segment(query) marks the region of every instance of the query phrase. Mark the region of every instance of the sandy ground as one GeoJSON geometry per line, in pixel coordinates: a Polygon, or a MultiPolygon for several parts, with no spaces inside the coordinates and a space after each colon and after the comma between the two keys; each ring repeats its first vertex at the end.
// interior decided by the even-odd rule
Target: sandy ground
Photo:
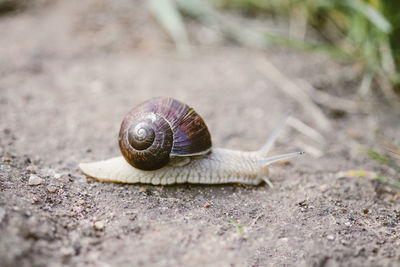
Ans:
{"type": "Polygon", "coordinates": [[[350,169],[367,169],[393,176],[388,170],[371,162],[359,151],[360,147],[374,146],[376,130],[389,140],[400,143],[400,125],[398,116],[376,107],[373,113],[342,113],[322,108],[334,129],[323,133],[327,144],[318,144],[288,126],[283,130],[272,154],[286,153],[312,146],[323,152],[322,156],[316,157],[309,153],[298,159],[271,167],[272,189],[265,186],[222,185],[218,186],[197,185],[161,186],[102,183],[85,177],[77,168],[78,163],[118,156],[117,135],[122,117],[131,107],[153,96],[172,96],[193,106],[209,125],[214,146],[253,151],[260,147],[288,109],[292,109],[297,118],[316,128],[312,114],[269,81],[255,66],[256,58],[265,57],[294,81],[302,80],[338,96],[352,95],[357,89],[358,79],[353,70],[322,56],[278,49],[262,52],[239,48],[228,44],[208,29],[190,22],[192,42],[196,44],[190,55],[181,56],[177,54],[142,2],[81,0],[77,1],[36,1],[20,11],[0,17],[0,258],[2,266],[275,266],[395,266],[400,264],[400,200],[398,191],[368,179],[336,178],[339,171],[350,169]],[[41,178],[39,186],[28,185],[31,174],[41,178]],[[229,218],[239,223],[238,228],[229,218]]]}

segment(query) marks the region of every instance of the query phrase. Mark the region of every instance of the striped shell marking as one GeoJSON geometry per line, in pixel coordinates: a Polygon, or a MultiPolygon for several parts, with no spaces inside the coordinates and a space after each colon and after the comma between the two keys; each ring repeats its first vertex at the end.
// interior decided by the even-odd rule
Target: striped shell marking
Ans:
{"type": "Polygon", "coordinates": [[[211,137],[207,127],[203,119],[189,106],[174,99],[158,97],[146,101],[132,109],[123,120],[119,135],[119,143],[121,151],[126,160],[134,167],[145,170],[153,170],[161,168],[167,164],[172,157],[182,157],[207,154],[211,149],[211,137]]]}

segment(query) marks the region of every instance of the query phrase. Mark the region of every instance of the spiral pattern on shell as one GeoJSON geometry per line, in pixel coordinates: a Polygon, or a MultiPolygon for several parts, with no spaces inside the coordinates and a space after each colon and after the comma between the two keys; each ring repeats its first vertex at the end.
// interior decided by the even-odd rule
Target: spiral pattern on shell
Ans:
{"type": "Polygon", "coordinates": [[[201,117],[189,106],[174,99],[170,98],[158,97],[146,101],[132,109],[123,120],[119,134],[119,145],[124,158],[134,167],[144,170],[155,170],[163,167],[169,162],[171,157],[176,157],[200,155],[208,153],[211,148],[211,136],[205,123],[201,117]]]}

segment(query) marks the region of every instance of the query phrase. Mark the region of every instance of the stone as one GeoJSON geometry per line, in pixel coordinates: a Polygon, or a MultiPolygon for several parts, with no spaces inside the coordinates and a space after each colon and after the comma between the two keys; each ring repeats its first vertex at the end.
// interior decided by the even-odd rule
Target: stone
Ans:
{"type": "Polygon", "coordinates": [[[104,229],[105,225],[104,221],[98,221],[94,223],[94,228],[95,230],[99,230],[100,231],[104,229]]]}
{"type": "Polygon", "coordinates": [[[42,184],[43,180],[43,179],[36,175],[32,174],[31,174],[29,178],[28,183],[30,186],[34,186],[42,184]]]}

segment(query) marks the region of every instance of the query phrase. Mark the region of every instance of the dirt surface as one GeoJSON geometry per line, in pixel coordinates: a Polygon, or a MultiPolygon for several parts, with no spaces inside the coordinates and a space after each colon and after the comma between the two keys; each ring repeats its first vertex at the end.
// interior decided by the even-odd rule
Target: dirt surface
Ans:
{"type": "Polygon", "coordinates": [[[157,186],[102,183],[85,177],[77,168],[78,163],[118,156],[117,135],[122,117],[132,107],[148,98],[161,95],[174,97],[191,105],[200,113],[209,126],[214,146],[254,151],[261,146],[287,110],[292,109],[297,118],[316,128],[312,115],[300,104],[285,94],[258,71],[254,63],[257,58],[265,57],[295,82],[301,79],[338,96],[353,94],[357,89],[358,80],[356,72],[324,57],[279,49],[262,52],[232,46],[210,30],[190,22],[191,41],[195,44],[190,55],[182,56],[177,54],[142,2],[83,0],[79,1],[37,1],[23,6],[21,10],[0,16],[0,266],[278,266],[395,266],[400,264],[400,200],[398,191],[368,179],[350,178],[337,178],[337,172],[350,169],[365,169],[394,175],[387,170],[371,162],[358,149],[375,145],[375,133],[378,129],[387,139],[399,144],[400,125],[398,116],[377,107],[373,113],[341,113],[322,107],[334,130],[322,132],[327,142],[321,146],[288,126],[282,132],[272,154],[297,151],[305,147],[316,147],[324,153],[318,158],[309,153],[298,159],[271,167],[271,177],[274,187],[233,185],[210,186],[204,185],[157,186]]]}

